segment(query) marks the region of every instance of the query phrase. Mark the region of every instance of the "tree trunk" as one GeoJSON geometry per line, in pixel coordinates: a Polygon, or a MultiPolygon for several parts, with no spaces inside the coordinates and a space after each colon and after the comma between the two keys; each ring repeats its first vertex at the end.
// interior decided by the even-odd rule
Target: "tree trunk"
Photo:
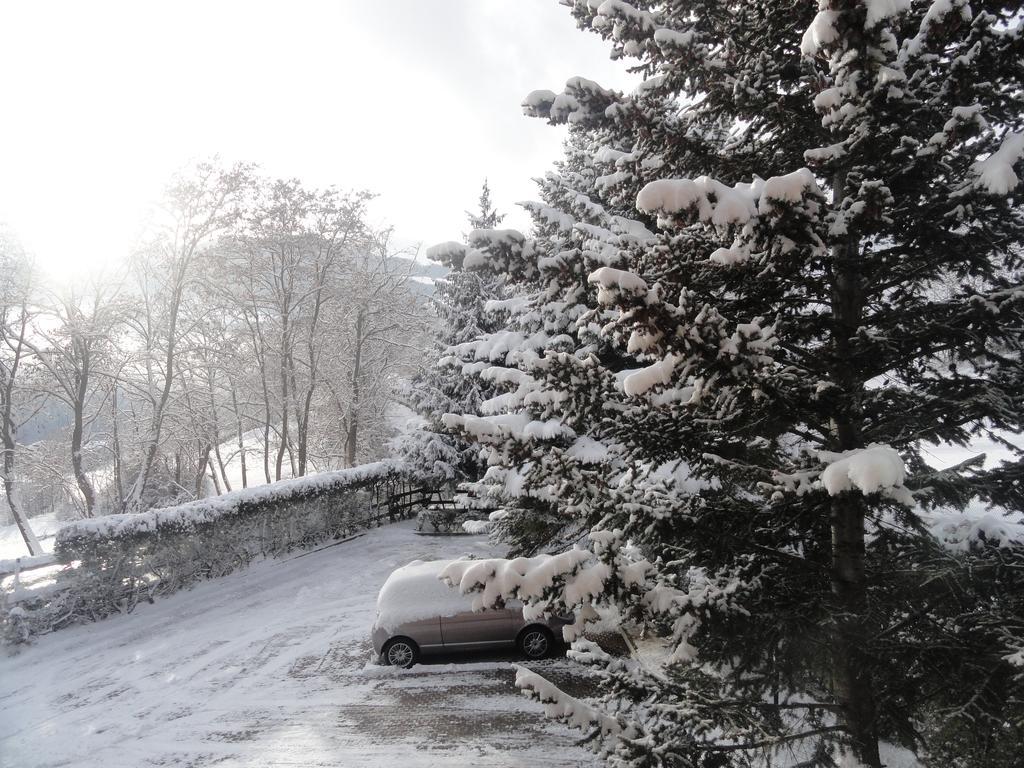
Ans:
{"type": "Polygon", "coordinates": [[[282,479],[282,475],[284,456],[288,448],[288,420],[289,422],[288,408],[286,404],[282,404],[281,421],[281,426],[279,432],[279,443],[276,455],[275,466],[275,474],[274,478],[277,482],[282,479]]]}
{"type": "Polygon", "coordinates": [[[853,493],[845,493],[832,501],[831,520],[833,542],[832,589],[837,600],[839,613],[834,622],[832,642],[832,658],[836,697],[843,710],[843,718],[860,761],[870,768],[880,768],[873,682],[864,655],[867,637],[863,621],[867,611],[867,596],[864,561],[864,501],[853,493]]]}
{"type": "Polygon", "coordinates": [[[272,481],[270,465],[270,428],[272,417],[271,400],[269,390],[267,364],[265,356],[265,344],[259,318],[259,312],[254,300],[252,311],[252,320],[246,319],[249,326],[253,341],[253,346],[259,368],[264,408],[263,439],[263,465],[266,484],[272,481]]]}
{"type": "Polygon", "coordinates": [[[73,426],[71,438],[71,457],[73,473],[85,504],[85,516],[90,517],[94,516],[95,498],[95,492],[83,468],[82,459],[83,434],[84,430],[84,410],[87,394],[89,371],[88,352],[82,352],[82,368],[77,380],[74,394],[73,413],[73,426]]]}
{"type": "Polygon", "coordinates": [[[31,556],[43,554],[43,550],[37,538],[32,530],[28,519],[16,500],[16,485],[14,479],[14,447],[6,445],[5,439],[3,466],[3,485],[9,508],[31,556]]]}
{"type": "Polygon", "coordinates": [[[113,471],[116,496],[117,508],[123,508],[124,500],[124,493],[122,475],[122,466],[121,451],[118,427],[117,387],[116,381],[113,386],[111,403],[112,431],[113,471]]]}
{"type": "Polygon", "coordinates": [[[267,483],[273,482],[270,468],[270,445],[269,441],[270,435],[270,425],[269,402],[268,407],[267,420],[264,425],[263,434],[263,451],[265,478],[267,483]]]}
{"type": "Polygon", "coordinates": [[[356,320],[356,340],[352,374],[352,397],[350,402],[348,418],[348,431],[346,443],[346,460],[348,468],[355,466],[358,434],[358,414],[361,368],[361,357],[363,337],[364,310],[360,308],[356,320]]]}
{"type": "Polygon", "coordinates": [[[275,479],[281,480],[285,452],[290,451],[289,420],[289,401],[290,397],[288,368],[292,339],[291,321],[293,273],[294,265],[290,263],[286,246],[283,242],[279,244],[276,256],[280,261],[274,273],[274,282],[277,293],[278,311],[280,325],[279,346],[279,376],[281,391],[279,442],[276,458],[275,479]]]}
{"type": "Polygon", "coordinates": [[[2,471],[2,481],[9,508],[31,556],[43,554],[42,548],[31,527],[27,517],[17,501],[15,476],[16,428],[12,413],[13,409],[12,399],[14,392],[14,383],[20,358],[20,344],[15,353],[14,363],[4,384],[4,405],[0,427],[0,443],[3,452],[2,471]]]}
{"type": "Polygon", "coordinates": [[[195,499],[202,498],[203,483],[209,464],[209,457],[212,446],[208,443],[200,448],[199,455],[198,466],[194,485],[195,489],[195,499]]]}
{"type": "Polygon", "coordinates": [[[217,473],[212,466],[209,469],[209,476],[213,483],[216,495],[219,496],[223,493],[221,482],[218,477],[217,473]]]}
{"type": "Polygon", "coordinates": [[[287,325],[287,318],[285,314],[282,318],[281,349],[282,354],[280,378],[282,390],[281,405],[281,418],[279,436],[279,444],[276,458],[275,473],[275,480],[282,480],[283,457],[288,447],[289,433],[289,410],[288,406],[289,394],[289,381],[286,361],[287,357],[287,346],[289,342],[289,335],[287,325]]]}
{"type": "Polygon", "coordinates": [[[0,445],[3,453],[2,470],[2,481],[9,508],[29,551],[30,555],[43,554],[43,550],[30,525],[27,517],[18,503],[16,495],[15,466],[15,454],[17,446],[13,399],[15,394],[15,385],[22,358],[28,320],[27,310],[23,303],[18,323],[19,329],[16,342],[12,344],[10,339],[4,339],[12,348],[14,355],[9,368],[0,367],[0,372],[3,376],[1,395],[2,411],[0,411],[0,445]]]}
{"type": "MultiPolygon", "coordinates": [[[[865,624],[868,611],[865,558],[865,500],[858,492],[846,492],[832,499],[830,520],[832,544],[831,587],[837,603],[830,642],[835,692],[856,755],[867,768],[880,768],[874,687],[866,654],[868,633],[865,624]]],[[[832,334],[833,378],[845,394],[834,419],[835,441],[840,452],[862,447],[861,431],[864,384],[850,362],[852,358],[851,340],[855,337],[862,320],[864,302],[862,280],[858,270],[859,237],[852,232],[845,242],[833,247],[832,311],[834,324],[832,334]]],[[[846,194],[846,174],[839,171],[833,181],[833,204],[839,204],[846,194]]]]}
{"type": "MultiPolygon", "coordinates": [[[[213,449],[217,463],[217,468],[221,477],[217,484],[218,488],[218,495],[220,492],[220,482],[222,482],[229,493],[232,490],[228,476],[226,471],[226,467],[220,450],[219,443],[213,443],[213,449]]],[[[216,476],[217,472],[211,472],[216,476]]]]}
{"type": "MultiPolygon", "coordinates": [[[[226,473],[226,469],[220,449],[220,437],[219,422],[217,414],[217,406],[213,383],[213,374],[208,368],[208,374],[207,378],[212,417],[213,449],[217,463],[217,468],[219,471],[227,491],[231,492],[230,482],[226,473]]],[[[221,493],[220,480],[215,483],[215,488],[218,495],[221,493]]],[[[211,469],[211,474],[216,480],[216,472],[211,469]]]]}
{"type": "Polygon", "coordinates": [[[311,383],[305,394],[302,411],[301,418],[298,425],[299,430],[298,453],[299,475],[303,476],[307,473],[308,457],[308,440],[312,398],[314,393],[314,385],[311,383]]]}
{"type": "MultiPolygon", "coordinates": [[[[292,411],[294,412],[296,421],[295,432],[300,442],[303,430],[302,417],[298,395],[299,391],[294,362],[294,358],[290,349],[286,355],[292,401],[292,411]]],[[[295,445],[293,440],[289,438],[288,448],[289,461],[293,477],[300,476],[298,464],[296,458],[296,454],[301,452],[301,448],[295,445]]]]}
{"type": "MultiPolygon", "coordinates": [[[[130,493],[125,502],[124,512],[140,512],[154,462],[158,453],[165,413],[170,397],[174,380],[174,364],[175,366],[177,324],[188,266],[191,256],[190,251],[181,264],[177,266],[178,272],[175,276],[175,286],[171,296],[164,367],[164,380],[159,399],[156,404],[151,424],[150,440],[145,449],[141,468],[130,493]]],[[[180,486],[180,475],[178,481],[180,486]]]]}
{"type": "Polygon", "coordinates": [[[233,384],[231,390],[232,404],[235,415],[238,446],[241,471],[242,487],[243,489],[247,487],[247,469],[243,427],[237,399],[237,395],[233,384]]]}

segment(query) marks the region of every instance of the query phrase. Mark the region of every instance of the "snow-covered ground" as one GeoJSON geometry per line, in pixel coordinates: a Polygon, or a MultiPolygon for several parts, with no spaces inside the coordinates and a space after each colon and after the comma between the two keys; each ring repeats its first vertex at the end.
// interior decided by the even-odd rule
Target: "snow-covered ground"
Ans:
{"type": "MultiPolygon", "coordinates": [[[[12,559],[29,555],[28,551],[19,529],[15,523],[0,526],[0,560],[12,559]]],[[[69,522],[58,520],[55,514],[49,513],[30,518],[30,524],[45,552],[53,552],[56,531],[69,522]]]]}
{"type": "MultiPolygon", "coordinates": [[[[572,744],[578,735],[543,718],[540,706],[524,698],[512,685],[511,657],[446,658],[405,671],[372,665],[368,635],[379,587],[391,570],[414,559],[446,559],[470,552],[489,557],[497,554],[484,537],[428,537],[414,535],[412,521],[379,529],[345,543],[298,556],[258,563],[249,569],[138,608],[134,614],[49,634],[14,656],[0,656],[0,767],[126,768],[157,765],[220,766],[591,766],[591,754],[572,744]]],[[[574,676],[573,663],[560,659],[538,663],[544,673],[565,683],[574,676]]]]}

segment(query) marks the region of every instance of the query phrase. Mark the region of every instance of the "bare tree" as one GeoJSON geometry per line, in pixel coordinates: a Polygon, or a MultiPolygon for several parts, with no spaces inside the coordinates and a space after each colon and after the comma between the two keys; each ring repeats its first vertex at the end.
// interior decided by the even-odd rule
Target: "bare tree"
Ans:
{"type": "Polygon", "coordinates": [[[83,449],[89,438],[87,431],[95,420],[104,416],[103,407],[116,388],[118,364],[114,350],[123,319],[123,305],[118,294],[120,288],[98,277],[81,292],[73,288],[54,298],[36,325],[32,340],[26,342],[34,351],[38,360],[48,374],[47,392],[71,411],[70,461],[72,470],[84,507],[84,516],[93,517],[96,507],[96,492],[84,466],[83,449]]]}
{"type": "Polygon", "coordinates": [[[264,181],[243,230],[228,246],[241,290],[236,296],[259,370],[266,419],[263,426],[265,470],[270,477],[270,434],[275,431],[277,444],[273,477],[281,480],[286,455],[292,475],[304,475],[308,471],[310,426],[321,378],[322,358],[337,346],[337,341],[324,333],[331,305],[341,299],[353,252],[366,246],[370,236],[364,220],[367,193],[342,194],[334,190],[307,190],[294,180],[264,181]]]}
{"type": "Polygon", "coordinates": [[[390,401],[394,393],[395,376],[403,370],[410,372],[421,355],[425,344],[422,337],[428,321],[421,304],[410,290],[411,260],[398,258],[390,244],[390,232],[381,232],[365,250],[354,257],[350,274],[346,275],[344,301],[338,303],[343,311],[334,318],[334,332],[344,343],[335,361],[334,384],[331,389],[335,405],[342,413],[344,442],[342,455],[346,466],[353,466],[358,462],[361,430],[372,416],[379,420],[386,416],[386,409],[381,407],[382,400],[390,401]]]}
{"type": "Polygon", "coordinates": [[[0,232],[0,448],[2,455],[0,474],[8,506],[31,555],[42,554],[43,550],[29,523],[27,515],[18,500],[16,476],[17,442],[18,428],[28,420],[19,410],[22,380],[26,365],[33,352],[26,342],[34,312],[31,306],[33,286],[32,267],[19,245],[6,232],[0,232]]]}
{"type": "Polygon", "coordinates": [[[160,448],[165,417],[175,382],[175,367],[179,342],[183,332],[179,325],[183,299],[192,282],[195,262],[204,248],[239,219],[243,198],[252,183],[249,166],[237,165],[225,170],[213,163],[201,163],[191,172],[176,179],[167,192],[162,225],[136,264],[136,274],[146,313],[136,324],[145,345],[151,420],[137,475],[124,503],[125,511],[141,510],[152,470],[160,448]]]}

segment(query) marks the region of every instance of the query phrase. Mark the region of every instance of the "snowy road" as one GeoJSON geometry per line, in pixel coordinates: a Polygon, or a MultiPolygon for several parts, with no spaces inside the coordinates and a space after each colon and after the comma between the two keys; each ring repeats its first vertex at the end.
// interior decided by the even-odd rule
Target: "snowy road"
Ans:
{"type": "MultiPolygon", "coordinates": [[[[538,706],[514,690],[509,659],[473,660],[463,664],[427,664],[407,671],[372,666],[368,634],[378,588],[390,570],[413,559],[449,558],[467,552],[492,553],[484,537],[419,537],[406,523],[375,530],[350,542],[288,560],[273,560],[137,609],[137,613],[48,635],[14,657],[0,656],[0,767],[135,768],[139,766],[567,766],[592,765],[590,754],[573,745],[573,733],[544,719],[538,706]]],[[[565,659],[540,663],[547,673],[562,679],[572,674],[565,659]]]]}

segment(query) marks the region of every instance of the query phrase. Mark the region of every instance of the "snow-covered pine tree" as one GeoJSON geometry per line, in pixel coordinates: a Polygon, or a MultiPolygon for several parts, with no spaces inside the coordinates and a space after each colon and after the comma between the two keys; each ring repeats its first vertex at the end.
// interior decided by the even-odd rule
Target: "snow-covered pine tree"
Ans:
{"type": "MultiPolygon", "coordinates": [[[[590,548],[529,561],[478,561],[452,565],[447,577],[485,602],[514,595],[544,608],[557,601],[578,611],[577,633],[602,603],[671,633],[671,654],[659,669],[609,657],[582,640],[573,654],[604,668],[609,690],[602,709],[585,706],[526,670],[518,679],[558,716],[593,733],[605,757],[618,765],[883,765],[883,757],[957,766],[1012,765],[1024,732],[1024,532],[1019,435],[1024,402],[1021,165],[1024,148],[1024,42],[1021,3],[968,3],[963,0],[822,0],[820,8],[774,0],[756,3],[574,0],[574,16],[612,42],[615,57],[633,57],[648,80],[627,97],[574,77],[563,93],[535,92],[526,99],[528,113],[588,130],[605,142],[589,163],[610,170],[595,181],[608,205],[635,206],[659,234],[629,243],[592,228],[572,264],[578,269],[599,253],[604,265],[589,272],[599,304],[570,315],[553,336],[540,318],[514,320],[507,336],[475,349],[475,359],[528,361],[533,370],[505,421],[447,418],[490,447],[494,476],[530,478],[554,515],[574,514],[590,529],[590,548]],[[523,444],[544,436],[615,456],[589,493],[573,486],[581,475],[523,444]],[[995,468],[974,460],[938,471],[926,462],[929,444],[965,446],[985,435],[1003,442],[1015,457],[995,468]]],[[[535,243],[485,237],[472,260],[529,276],[549,265],[535,243]]],[[[570,201],[555,200],[547,221],[564,214],[578,233],[570,201]]]]}
{"type": "Polygon", "coordinates": [[[477,212],[465,211],[471,230],[484,229],[494,229],[504,220],[505,216],[497,211],[492,202],[489,184],[485,177],[478,202],[478,208],[477,212]]]}
{"type": "MultiPolygon", "coordinates": [[[[558,550],[577,542],[602,516],[602,508],[615,503],[607,482],[621,462],[613,447],[593,442],[585,432],[595,407],[615,395],[615,383],[595,361],[618,356],[610,339],[600,334],[600,321],[580,322],[597,312],[602,322],[613,320],[615,313],[601,308],[587,278],[593,270],[624,262],[630,249],[653,235],[640,222],[622,215],[622,209],[606,204],[601,183],[601,170],[592,156],[602,142],[583,127],[571,131],[564,161],[538,182],[541,201],[521,203],[534,221],[531,238],[510,230],[478,230],[470,236],[469,247],[459,249],[456,256],[477,273],[505,276],[508,298],[490,306],[507,314],[505,327],[472,342],[451,347],[452,355],[462,361],[464,370],[497,387],[495,396],[482,404],[481,414],[448,414],[445,423],[483,446],[489,471],[473,488],[476,496],[499,510],[496,533],[517,554],[558,550]]],[[[596,85],[582,79],[575,85],[581,98],[596,85]]]]}
{"type": "MultiPolygon", "coordinates": [[[[418,479],[432,484],[454,486],[461,482],[477,480],[484,473],[478,447],[441,425],[441,415],[449,412],[478,413],[481,402],[493,394],[494,386],[464,372],[447,350],[452,346],[469,342],[495,329],[500,320],[486,312],[487,303],[501,297],[503,280],[500,276],[486,276],[464,269],[460,259],[450,257],[464,247],[459,243],[446,243],[428,250],[428,257],[450,268],[449,276],[436,282],[431,305],[438,319],[436,344],[427,361],[427,367],[413,379],[406,394],[409,405],[423,420],[422,426],[401,437],[395,447],[418,479]]],[[[484,180],[477,211],[466,213],[472,231],[496,228],[504,218],[492,205],[488,183],[484,180]]]]}

